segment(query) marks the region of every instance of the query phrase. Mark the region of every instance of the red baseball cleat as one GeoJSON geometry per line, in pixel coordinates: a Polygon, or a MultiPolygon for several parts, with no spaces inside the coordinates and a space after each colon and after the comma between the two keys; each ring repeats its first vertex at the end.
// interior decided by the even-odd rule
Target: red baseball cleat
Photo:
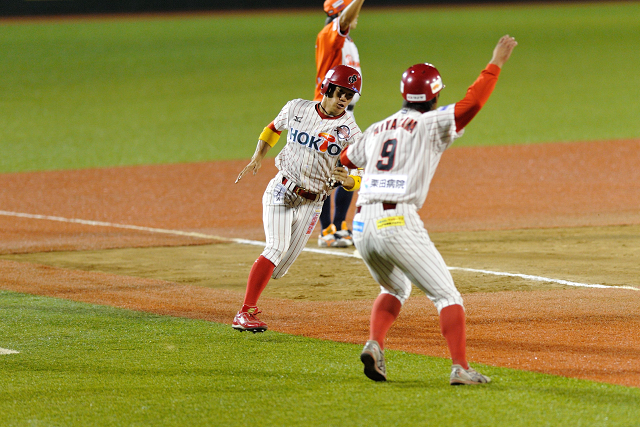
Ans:
{"type": "Polygon", "coordinates": [[[237,313],[233,320],[232,325],[233,328],[239,331],[250,331],[255,333],[259,332],[263,332],[267,330],[267,325],[255,316],[260,312],[257,307],[252,307],[247,309],[247,311],[241,311],[237,313]]]}

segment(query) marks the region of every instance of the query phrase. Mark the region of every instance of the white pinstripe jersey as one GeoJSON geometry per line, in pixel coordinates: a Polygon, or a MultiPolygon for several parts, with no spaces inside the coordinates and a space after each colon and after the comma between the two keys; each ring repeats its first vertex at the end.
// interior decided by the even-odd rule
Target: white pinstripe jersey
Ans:
{"type": "Polygon", "coordinates": [[[455,103],[424,114],[410,109],[403,109],[383,120],[372,125],[365,131],[362,139],[348,149],[347,156],[352,163],[365,168],[357,202],[358,206],[380,202],[389,202],[414,204],[419,210],[425,202],[430,184],[442,154],[464,131],[456,132],[454,109],[455,103]]]}
{"type": "Polygon", "coordinates": [[[316,109],[317,102],[300,99],[294,99],[285,105],[274,121],[275,128],[279,131],[287,130],[287,143],[276,157],[275,166],[288,178],[295,182],[299,186],[316,193],[322,193],[326,182],[331,175],[331,171],[336,167],[340,154],[344,148],[360,139],[362,134],[352,115],[344,113],[338,117],[322,118],[316,109]]]}

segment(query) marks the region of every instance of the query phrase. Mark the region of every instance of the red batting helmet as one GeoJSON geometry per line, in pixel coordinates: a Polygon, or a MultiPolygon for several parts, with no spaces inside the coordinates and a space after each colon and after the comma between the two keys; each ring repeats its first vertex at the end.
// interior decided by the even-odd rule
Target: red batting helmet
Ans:
{"type": "Polygon", "coordinates": [[[329,17],[333,16],[338,14],[350,4],[352,0],[325,0],[324,5],[324,10],[329,17]]]}
{"type": "Polygon", "coordinates": [[[320,94],[325,95],[328,89],[331,84],[348,89],[360,94],[360,91],[362,82],[360,73],[354,68],[343,65],[338,65],[329,70],[326,74],[320,88],[320,94]]]}
{"type": "Polygon", "coordinates": [[[400,88],[403,97],[407,102],[414,103],[426,102],[435,98],[436,94],[445,87],[442,82],[441,76],[437,69],[432,65],[428,63],[424,63],[414,65],[405,71],[402,76],[400,88]]]}

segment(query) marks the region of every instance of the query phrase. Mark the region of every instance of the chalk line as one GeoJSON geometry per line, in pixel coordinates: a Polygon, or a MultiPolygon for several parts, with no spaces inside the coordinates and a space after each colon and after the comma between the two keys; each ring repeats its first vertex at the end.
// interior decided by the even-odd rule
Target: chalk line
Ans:
{"type": "MultiPolygon", "coordinates": [[[[265,246],[266,242],[234,238],[227,238],[219,236],[202,233],[131,225],[89,220],[71,218],[6,211],[0,210],[0,215],[32,219],[37,219],[96,226],[126,229],[179,236],[200,238],[210,240],[222,241],[248,245],[261,246],[265,246]]],[[[447,267],[450,270],[464,271],[498,276],[513,277],[534,281],[554,283],[570,286],[578,287],[599,288],[610,288],[640,291],[640,288],[629,286],[610,286],[599,284],[588,284],[539,276],[516,273],[499,272],[487,270],[476,269],[457,267],[447,267]]],[[[344,252],[340,250],[317,249],[311,248],[304,248],[303,251],[333,256],[360,258],[352,252],[344,252]]]]}
{"type": "Polygon", "coordinates": [[[19,352],[14,350],[2,348],[0,348],[0,355],[17,354],[19,354],[19,352]]]}

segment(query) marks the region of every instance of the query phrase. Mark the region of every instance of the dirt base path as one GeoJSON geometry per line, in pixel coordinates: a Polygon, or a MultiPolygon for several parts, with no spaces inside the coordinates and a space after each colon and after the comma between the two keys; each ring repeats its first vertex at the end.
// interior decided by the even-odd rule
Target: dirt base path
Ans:
{"type": "MultiPolygon", "coordinates": [[[[242,161],[0,175],[0,266],[0,288],[146,311],[229,323],[240,304],[249,267],[262,248],[225,243],[219,237],[263,240],[259,197],[275,171],[272,160],[255,176],[233,185],[236,174],[245,165],[242,161]],[[117,226],[121,224],[177,231],[173,234],[117,226]],[[213,236],[205,239],[184,234],[192,231],[213,236]],[[77,223],[74,218],[98,221],[93,223],[77,223]]],[[[593,284],[640,287],[640,140],[482,148],[457,148],[445,153],[426,205],[420,213],[449,266],[530,274],[593,284]]],[[[640,387],[640,292],[622,289],[572,288],[555,283],[453,270],[454,278],[464,295],[468,317],[469,359],[495,365],[640,387]]],[[[356,343],[366,341],[370,306],[378,291],[360,260],[303,254],[286,277],[269,285],[260,303],[271,330],[356,343]]],[[[388,348],[448,357],[432,304],[417,292],[408,302],[389,336],[388,348]]]]}

